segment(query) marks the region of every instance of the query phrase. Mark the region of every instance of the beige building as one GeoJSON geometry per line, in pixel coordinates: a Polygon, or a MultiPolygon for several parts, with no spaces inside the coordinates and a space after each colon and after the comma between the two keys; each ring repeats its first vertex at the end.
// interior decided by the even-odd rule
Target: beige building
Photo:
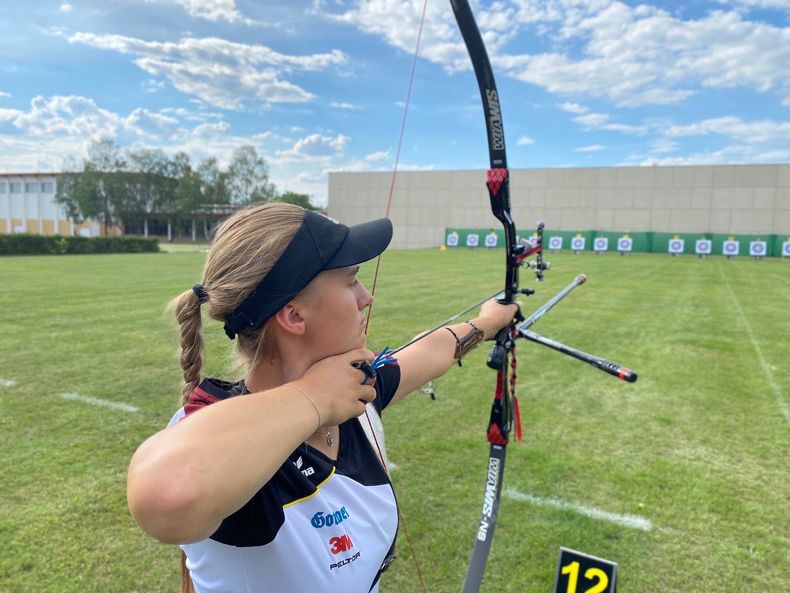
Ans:
{"type": "MultiPolygon", "coordinates": [[[[700,166],[522,169],[511,169],[511,211],[519,229],[532,229],[537,220],[545,220],[548,228],[558,231],[595,231],[790,235],[790,164],[700,166]]],[[[440,171],[398,172],[391,214],[395,229],[393,248],[436,247],[444,242],[446,228],[501,228],[491,213],[484,182],[485,171],[440,171]]],[[[384,216],[391,180],[391,172],[361,173],[338,172],[329,174],[328,214],[348,224],[384,216]]]]}
{"type": "Polygon", "coordinates": [[[66,235],[99,236],[101,228],[99,222],[89,221],[77,226],[69,221],[62,209],[54,200],[56,189],[57,173],[0,173],[0,234],[25,233],[48,235],[66,235]]]}

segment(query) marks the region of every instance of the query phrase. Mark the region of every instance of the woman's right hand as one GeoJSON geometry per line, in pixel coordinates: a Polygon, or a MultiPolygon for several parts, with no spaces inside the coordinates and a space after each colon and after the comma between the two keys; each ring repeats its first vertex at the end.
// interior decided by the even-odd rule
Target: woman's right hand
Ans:
{"type": "Polygon", "coordinates": [[[302,377],[291,383],[311,399],[318,411],[321,426],[330,426],[337,425],[349,419],[360,416],[364,412],[365,404],[374,400],[376,396],[374,387],[375,379],[365,380],[364,372],[352,366],[353,362],[364,361],[371,362],[374,358],[373,352],[364,348],[359,348],[341,354],[328,357],[313,364],[302,377]]]}

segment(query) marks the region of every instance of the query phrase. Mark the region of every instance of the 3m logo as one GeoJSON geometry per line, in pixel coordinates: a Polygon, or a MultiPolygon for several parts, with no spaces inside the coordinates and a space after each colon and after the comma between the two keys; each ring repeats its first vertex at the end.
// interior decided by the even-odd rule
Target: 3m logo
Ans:
{"type": "Polygon", "coordinates": [[[329,540],[330,550],[332,554],[337,554],[351,550],[353,548],[353,544],[350,538],[347,534],[340,536],[334,537],[329,540]]]}
{"type": "Polygon", "coordinates": [[[294,463],[298,470],[299,468],[302,474],[307,477],[315,473],[314,467],[309,467],[302,469],[303,464],[303,460],[300,455],[294,463]]]}

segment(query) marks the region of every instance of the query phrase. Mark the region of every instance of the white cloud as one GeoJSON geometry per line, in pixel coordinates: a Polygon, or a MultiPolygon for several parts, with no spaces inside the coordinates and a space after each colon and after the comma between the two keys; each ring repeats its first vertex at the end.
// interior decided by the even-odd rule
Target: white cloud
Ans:
{"type": "Polygon", "coordinates": [[[606,148],[604,145],[591,145],[580,147],[573,149],[577,152],[597,152],[605,150],[606,148]]]}
{"type": "Polygon", "coordinates": [[[156,93],[163,90],[165,87],[165,82],[160,80],[148,79],[143,84],[143,92],[150,93],[156,93]]]}
{"type": "Polygon", "coordinates": [[[370,162],[376,162],[385,160],[389,160],[391,158],[391,154],[389,150],[380,151],[374,152],[369,154],[364,157],[365,161],[370,162]]]}
{"type": "Polygon", "coordinates": [[[767,9],[772,9],[790,11],[790,4],[785,0],[717,0],[722,4],[734,4],[737,6],[741,6],[748,9],[754,8],[767,9]]]}
{"type": "Polygon", "coordinates": [[[525,146],[529,145],[534,144],[534,140],[531,138],[527,136],[520,136],[517,141],[517,145],[521,146],[525,146]]]}
{"type": "Polygon", "coordinates": [[[750,122],[746,122],[736,116],[729,116],[704,120],[692,124],[670,126],[665,132],[668,137],[675,138],[694,136],[702,136],[714,134],[727,136],[748,144],[766,144],[775,142],[787,145],[790,138],[790,122],[778,122],[770,120],[765,120],[750,122]]]}
{"type": "Polygon", "coordinates": [[[559,108],[567,112],[579,114],[585,114],[588,110],[587,108],[577,103],[565,102],[558,105],[559,108]]]}
{"type": "MultiPolygon", "coordinates": [[[[400,49],[408,55],[412,54],[415,50],[424,0],[372,0],[367,2],[358,2],[355,9],[339,14],[329,14],[328,17],[355,26],[365,33],[380,36],[388,44],[400,49]]],[[[457,32],[457,28],[450,9],[442,2],[428,2],[427,5],[420,52],[420,56],[432,62],[442,64],[451,70],[462,70],[468,68],[469,58],[457,32]]],[[[505,35],[489,40],[494,46],[504,42],[505,35]]],[[[489,21],[493,27],[498,24],[500,20],[494,17],[489,21]]],[[[478,15],[478,19],[484,19],[484,15],[478,15]]]]}
{"type": "Polygon", "coordinates": [[[0,122],[4,122],[11,123],[16,120],[16,118],[23,114],[23,112],[19,110],[15,109],[8,109],[0,108],[0,122]]]}
{"type": "MultiPolygon", "coordinates": [[[[775,26],[763,21],[751,20],[739,9],[711,11],[696,19],[682,19],[661,8],[641,4],[631,5],[615,0],[501,0],[486,6],[476,5],[477,19],[494,67],[520,81],[537,85],[555,94],[603,98],[619,106],[680,103],[702,88],[749,88],[762,92],[786,90],[790,72],[790,28],[775,26]],[[534,38],[546,49],[539,53],[515,54],[504,51],[508,41],[527,36],[534,38]]],[[[414,51],[421,0],[371,0],[335,17],[410,53],[414,51]]],[[[427,12],[421,56],[444,67],[451,72],[472,67],[450,12],[436,2],[427,12]]],[[[788,8],[787,0],[742,0],[741,4],[765,7],[788,8]]]]}
{"type": "Polygon", "coordinates": [[[327,53],[302,56],[282,54],[264,46],[237,43],[217,38],[183,38],[176,42],[156,42],[118,35],[97,35],[89,33],[78,33],[68,38],[71,43],[80,43],[98,48],[135,56],[134,63],[150,75],[165,77],[181,92],[194,95],[209,104],[226,109],[241,110],[247,103],[255,102],[267,105],[273,103],[305,103],[315,98],[313,94],[284,79],[295,70],[316,71],[343,64],[347,61],[346,55],[337,50],[327,53]]]}
{"type": "Polygon", "coordinates": [[[655,165],[693,165],[716,164],[767,163],[782,163],[790,160],[790,149],[785,142],[775,147],[746,143],[736,138],[736,142],[714,150],[691,152],[682,155],[659,157],[655,156],[635,155],[629,158],[628,164],[655,165]]]}
{"type": "Polygon", "coordinates": [[[0,98],[9,98],[13,96],[10,93],[2,91],[0,91],[0,98]]]}
{"type": "Polygon", "coordinates": [[[0,150],[4,166],[22,171],[39,170],[58,170],[65,156],[84,157],[91,140],[111,139],[121,148],[160,148],[171,154],[180,151],[186,152],[196,161],[215,156],[221,163],[227,163],[234,149],[243,145],[253,144],[268,161],[272,160],[255,138],[234,136],[229,125],[218,113],[192,112],[181,108],[152,111],[142,108],[134,109],[127,115],[112,112],[97,105],[93,99],[79,96],[55,96],[47,98],[39,96],[33,99],[29,110],[0,109],[0,150]]]}
{"type": "Polygon", "coordinates": [[[572,119],[586,130],[601,130],[617,132],[627,134],[645,134],[649,129],[645,126],[635,126],[626,124],[614,123],[609,123],[612,116],[602,113],[587,112],[572,119]]]}
{"type": "Polygon", "coordinates": [[[341,154],[344,152],[350,138],[341,134],[334,136],[328,136],[320,134],[312,134],[298,140],[290,149],[277,151],[277,160],[281,162],[306,161],[328,162],[330,158],[341,154]]]}
{"type": "Polygon", "coordinates": [[[148,3],[167,3],[180,5],[190,16],[214,22],[222,20],[233,23],[256,24],[256,22],[243,16],[236,6],[235,0],[144,0],[148,3]]]}
{"type": "Polygon", "coordinates": [[[594,129],[602,127],[605,123],[609,121],[610,117],[608,114],[598,113],[589,113],[573,118],[573,120],[588,129],[594,129]]]}
{"type": "Polygon", "coordinates": [[[255,143],[273,141],[280,142],[291,142],[293,141],[276,133],[272,131],[265,131],[265,132],[254,134],[250,137],[255,143]]]}
{"type": "Polygon", "coordinates": [[[73,11],[73,5],[66,3],[64,3],[59,6],[59,11],[63,13],[69,13],[73,11]]]}
{"type": "Polygon", "coordinates": [[[346,110],[359,110],[363,108],[361,106],[344,102],[330,102],[330,106],[334,108],[346,110]]]}
{"type": "Polygon", "coordinates": [[[668,138],[659,138],[651,143],[651,147],[650,150],[651,154],[662,154],[675,152],[678,148],[678,143],[668,138]]]}
{"type": "Polygon", "coordinates": [[[123,118],[114,113],[98,107],[92,99],[76,96],[55,96],[48,99],[40,95],[31,100],[31,109],[26,112],[20,112],[13,120],[13,125],[31,137],[39,137],[62,136],[87,139],[96,139],[116,136],[124,125],[123,118]]]}

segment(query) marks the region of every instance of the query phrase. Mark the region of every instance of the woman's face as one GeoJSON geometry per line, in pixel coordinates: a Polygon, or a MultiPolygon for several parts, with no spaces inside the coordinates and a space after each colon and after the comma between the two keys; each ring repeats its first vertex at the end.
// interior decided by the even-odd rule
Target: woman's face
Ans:
{"type": "Polygon", "coordinates": [[[303,316],[306,322],[306,334],[312,349],[314,345],[318,354],[325,356],[342,353],[365,345],[365,310],[374,299],[357,277],[359,265],[323,271],[311,284],[307,291],[303,316]]]}

